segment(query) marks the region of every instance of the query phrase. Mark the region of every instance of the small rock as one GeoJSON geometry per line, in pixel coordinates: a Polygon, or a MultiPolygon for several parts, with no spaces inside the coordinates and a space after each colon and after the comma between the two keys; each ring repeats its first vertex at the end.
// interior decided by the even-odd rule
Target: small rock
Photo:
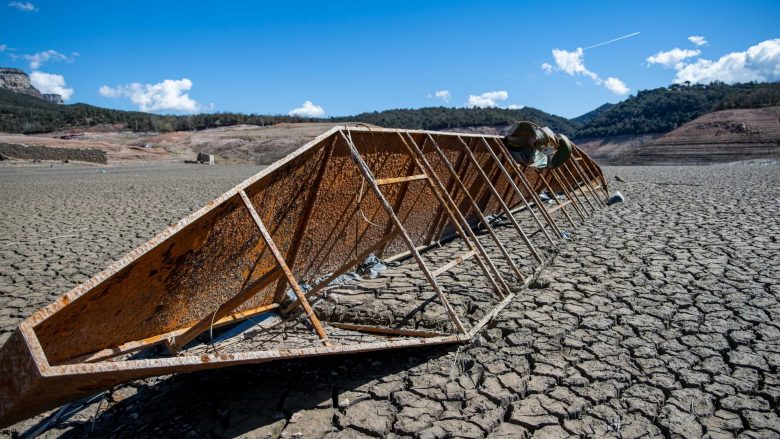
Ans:
{"type": "Polygon", "coordinates": [[[494,343],[502,339],[502,333],[501,329],[497,328],[493,328],[486,331],[485,330],[484,336],[487,341],[491,343],[494,343]]]}
{"type": "Polygon", "coordinates": [[[621,177],[616,175],[615,178],[616,181],[623,182],[628,182],[622,178],[621,177]]]}
{"type": "Polygon", "coordinates": [[[607,204],[610,205],[618,203],[624,202],[624,197],[621,193],[620,191],[615,191],[609,198],[607,201],[607,204]]]}

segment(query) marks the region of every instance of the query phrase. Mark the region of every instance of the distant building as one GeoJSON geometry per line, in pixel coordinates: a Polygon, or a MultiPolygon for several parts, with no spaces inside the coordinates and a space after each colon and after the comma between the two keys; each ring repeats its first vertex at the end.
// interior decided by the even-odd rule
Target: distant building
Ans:
{"type": "Polygon", "coordinates": [[[199,152],[197,156],[197,162],[203,164],[213,165],[214,163],[214,155],[199,152]]]}

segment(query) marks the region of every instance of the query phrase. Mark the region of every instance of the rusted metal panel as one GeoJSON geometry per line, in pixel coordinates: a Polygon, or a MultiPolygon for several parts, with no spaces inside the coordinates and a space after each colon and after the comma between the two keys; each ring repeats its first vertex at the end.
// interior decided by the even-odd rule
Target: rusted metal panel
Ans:
{"type": "MultiPolygon", "coordinates": [[[[511,166],[499,137],[419,131],[336,127],[242,183],[169,228],[25,320],[0,351],[0,425],[6,425],[75,398],[127,381],[143,377],[291,358],[458,342],[468,340],[514,296],[482,247],[473,244],[474,234],[462,226],[488,225],[484,215],[501,214],[525,204],[541,211],[552,231],[558,229],[532,188],[550,185],[548,189],[574,195],[570,200],[580,210],[600,204],[598,195],[606,183],[598,165],[575,147],[577,163],[551,172],[552,179],[542,182],[538,170],[511,166]],[[118,356],[160,342],[168,343],[185,333],[181,345],[205,328],[221,325],[262,310],[293,310],[283,293],[292,285],[299,300],[305,296],[297,285],[345,271],[371,252],[381,249],[384,257],[407,251],[419,259],[418,250],[456,233],[468,240],[468,257],[475,257],[502,299],[485,317],[461,334],[438,335],[412,328],[391,328],[385,333],[400,335],[386,340],[341,344],[330,336],[331,345],[296,348],[276,348],[224,353],[137,359],[118,356]]],[[[457,328],[460,316],[448,306],[446,291],[439,291],[434,277],[449,266],[428,271],[421,259],[420,264],[457,328]]],[[[527,283],[530,277],[519,272],[512,262],[519,279],[527,283]]],[[[519,232],[523,231],[513,216],[507,215],[519,232]]],[[[371,325],[352,324],[352,328],[367,328],[371,325]]],[[[318,321],[309,307],[306,314],[318,321]]]]}

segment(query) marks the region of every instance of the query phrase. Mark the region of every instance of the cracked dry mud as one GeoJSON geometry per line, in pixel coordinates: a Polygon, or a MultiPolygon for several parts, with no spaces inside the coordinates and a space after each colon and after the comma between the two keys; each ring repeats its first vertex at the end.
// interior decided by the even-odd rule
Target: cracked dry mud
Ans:
{"type": "MultiPolygon", "coordinates": [[[[84,404],[71,406],[70,413],[43,436],[194,437],[465,437],[482,438],[553,437],[780,437],[780,223],[780,165],[724,165],[704,167],[604,167],[612,190],[619,189],[628,201],[598,211],[572,234],[532,288],[525,290],[470,344],[244,366],[147,380],[120,386],[84,404]],[[628,182],[614,182],[615,174],[628,182]]],[[[21,176],[1,168],[4,233],[0,247],[1,340],[22,318],[156,232],[256,170],[248,168],[215,168],[199,174],[173,167],[164,172],[119,174],[93,183],[95,170],[21,176]],[[43,243],[34,240],[89,226],[88,232],[43,243]],[[143,192],[124,191],[129,185],[143,192]]],[[[2,431],[16,436],[46,420],[45,414],[2,431]]],[[[462,276],[461,283],[478,282],[479,276],[462,276]]],[[[511,237],[511,229],[502,226],[499,232],[511,237]]]]}

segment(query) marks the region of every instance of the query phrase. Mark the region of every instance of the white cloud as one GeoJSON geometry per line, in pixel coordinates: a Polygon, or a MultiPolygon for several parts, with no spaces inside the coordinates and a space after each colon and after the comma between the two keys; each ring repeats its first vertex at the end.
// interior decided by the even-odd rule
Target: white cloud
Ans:
{"type": "Polygon", "coordinates": [[[726,83],[747,82],[753,81],[764,82],[780,81],[780,39],[773,39],[764,41],[741,52],[733,52],[722,56],[716,61],[700,59],[693,63],[679,65],[674,82],[681,83],[688,81],[692,83],[709,83],[715,81],[721,81],[726,83]]]}
{"type": "Polygon", "coordinates": [[[153,84],[130,83],[112,88],[105,85],[100,87],[99,92],[103,97],[114,98],[127,97],[133,104],[137,105],[140,111],[149,112],[172,111],[193,113],[201,110],[201,105],[196,101],[190,98],[186,92],[192,88],[193,84],[190,79],[185,78],[178,80],[167,79],[161,82],[153,84]]]}
{"type": "Polygon", "coordinates": [[[579,75],[589,78],[597,85],[604,85],[607,89],[616,94],[621,95],[627,94],[630,90],[623,81],[614,77],[610,77],[606,80],[602,80],[596,73],[587,69],[584,63],[584,49],[578,48],[574,51],[568,51],[560,49],[553,49],[552,53],[556,64],[555,68],[547,63],[542,64],[542,69],[551,74],[553,70],[562,72],[575,77],[579,75]]]}
{"type": "Polygon", "coordinates": [[[33,71],[30,75],[30,81],[33,86],[44,94],[58,94],[66,101],[70,99],[74,92],[73,88],[68,87],[63,76],[56,74],[51,74],[37,71],[33,71]]]}
{"type": "Polygon", "coordinates": [[[700,50],[684,49],[675,48],[668,51],[660,51],[655,55],[646,58],[647,64],[659,64],[666,68],[673,68],[678,69],[683,66],[682,61],[688,58],[692,58],[701,54],[700,50]]]}
{"type": "Polygon", "coordinates": [[[503,101],[508,99],[508,92],[504,91],[489,91],[491,92],[486,92],[479,95],[469,95],[468,102],[468,107],[480,107],[478,108],[494,107],[498,106],[498,101],[503,101]]]}
{"type": "Polygon", "coordinates": [[[16,1],[8,3],[8,7],[11,7],[24,12],[37,12],[38,8],[33,4],[29,2],[21,2],[16,1]]]}
{"type": "Polygon", "coordinates": [[[688,39],[692,43],[697,46],[702,46],[707,44],[708,42],[705,38],[704,36],[689,36],[688,39]]]}
{"type": "Polygon", "coordinates": [[[70,57],[51,49],[46,51],[40,52],[34,54],[21,56],[26,60],[29,61],[31,69],[37,69],[46,62],[51,61],[62,61],[71,62],[75,61],[75,58],[79,56],[79,52],[73,52],[70,57]]]}
{"type": "Polygon", "coordinates": [[[630,89],[626,86],[624,82],[617,78],[613,77],[608,77],[604,82],[604,86],[609,90],[614,93],[618,95],[625,95],[629,93],[630,89]]]}
{"type": "Polygon", "coordinates": [[[447,90],[439,90],[435,92],[434,97],[446,103],[450,102],[452,97],[450,92],[447,90]]]}
{"type": "Polygon", "coordinates": [[[507,109],[523,109],[525,105],[511,104],[508,106],[507,105],[507,109]]]}
{"type": "Polygon", "coordinates": [[[598,77],[595,73],[588,70],[584,64],[584,52],[582,48],[577,48],[575,51],[571,52],[559,49],[553,49],[552,53],[556,63],[557,69],[566,73],[572,76],[581,75],[588,77],[595,81],[599,81],[598,77]]]}
{"type": "Polygon", "coordinates": [[[287,113],[291,116],[307,117],[311,118],[324,116],[325,112],[322,106],[315,105],[315,104],[308,100],[303,103],[301,107],[296,108],[287,113]]]}

